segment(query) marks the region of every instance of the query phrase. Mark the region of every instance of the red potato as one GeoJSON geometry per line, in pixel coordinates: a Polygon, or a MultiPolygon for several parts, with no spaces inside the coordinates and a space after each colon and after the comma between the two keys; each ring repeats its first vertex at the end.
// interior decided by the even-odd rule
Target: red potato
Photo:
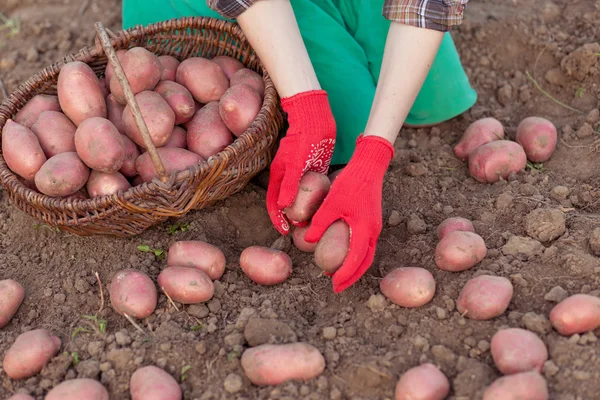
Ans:
{"type": "Polygon", "coordinates": [[[553,123],[544,118],[538,117],[528,117],[521,121],[517,128],[516,141],[523,147],[527,157],[531,162],[538,163],[544,162],[550,159],[557,145],[557,130],[553,123]]]}
{"type": "Polygon", "coordinates": [[[317,244],[314,254],[315,262],[321,269],[327,273],[333,273],[342,266],[347,254],[349,250],[350,233],[350,229],[346,222],[339,220],[332,224],[325,232],[317,244]]]}
{"type": "Polygon", "coordinates": [[[534,371],[530,371],[506,376],[497,379],[484,391],[483,400],[548,400],[549,396],[546,380],[540,374],[534,371]]]}
{"type": "MultiPolygon", "coordinates": [[[[120,61],[133,94],[136,95],[144,91],[149,91],[153,90],[160,80],[163,68],[157,56],[146,49],[142,47],[135,47],[130,49],[125,53],[120,61]]],[[[122,88],[116,76],[112,76],[110,82],[110,91],[118,102],[125,105],[127,102],[122,88]]]]}
{"type": "Polygon", "coordinates": [[[199,269],[205,273],[213,280],[220,279],[224,272],[226,264],[226,260],[222,251],[217,247],[211,244],[197,240],[191,241],[179,241],[175,242],[169,247],[167,261],[167,266],[182,266],[199,269]]]}
{"type": "MultiPolygon", "coordinates": [[[[106,87],[110,92],[110,85],[112,78],[114,74],[114,70],[111,63],[107,61],[107,62],[105,70],[105,81],[106,87]]],[[[128,50],[124,49],[120,49],[116,51],[116,55],[122,67],[123,59],[128,50]]]]}
{"type": "Polygon", "coordinates": [[[80,378],[76,379],[71,379],[64,381],[56,386],[48,392],[44,400],[109,400],[109,395],[107,390],[101,383],[94,379],[86,378],[80,378]]]}
{"type": "Polygon", "coordinates": [[[221,68],[225,74],[228,79],[231,80],[232,76],[238,71],[244,68],[244,64],[232,57],[226,56],[217,56],[212,59],[212,61],[218,64],[221,68]]]}
{"type": "Polygon", "coordinates": [[[168,147],[186,149],[187,147],[187,131],[183,128],[179,126],[175,126],[169,139],[162,147],[168,147]]]}
{"type": "Polygon", "coordinates": [[[162,66],[162,72],[160,80],[163,81],[175,81],[176,77],[176,73],[177,69],[180,64],[179,60],[172,56],[166,55],[157,57],[159,61],[162,66]]]}
{"type": "Polygon", "coordinates": [[[504,313],[508,307],[512,298],[513,292],[513,288],[512,284],[507,278],[487,275],[481,275],[469,280],[462,289],[456,302],[457,310],[471,319],[476,320],[488,320],[496,317],[504,313]]]}
{"type": "Polygon", "coordinates": [[[420,307],[428,303],[433,299],[436,289],[436,283],[432,274],[424,268],[414,267],[404,267],[395,269],[386,275],[380,283],[380,290],[384,296],[394,303],[402,307],[411,308],[420,307]]]}
{"type": "Polygon", "coordinates": [[[448,218],[441,222],[437,229],[437,234],[439,240],[443,239],[446,235],[454,231],[464,231],[476,233],[474,227],[471,221],[465,218],[459,217],[452,217],[448,218]]]}
{"type": "Polygon", "coordinates": [[[534,332],[519,328],[510,328],[500,330],[492,337],[491,344],[491,352],[495,365],[502,374],[507,375],[521,372],[534,371],[541,372],[544,364],[548,358],[548,351],[543,341],[534,332]]]}
{"type": "Polygon", "coordinates": [[[102,78],[99,78],[100,87],[103,97],[106,99],[110,94],[106,80],[106,78],[104,77],[100,77],[102,78]]]}
{"type": "Polygon", "coordinates": [[[144,183],[143,178],[142,180],[141,176],[138,175],[134,177],[132,181],[132,186],[136,186],[140,185],[144,183]]]}
{"type": "Polygon", "coordinates": [[[157,304],[157,290],[152,280],[143,272],[133,269],[125,269],[118,272],[110,283],[109,292],[111,303],[116,312],[140,319],[144,319],[153,313],[157,304]]]}
{"type": "Polygon", "coordinates": [[[105,98],[98,78],[90,66],[80,61],[75,61],[68,63],[62,67],[58,77],[57,86],[58,97],[61,109],[68,118],[77,126],[87,119],[94,117],[107,118],[107,108],[105,98]]]}
{"type": "Polygon", "coordinates": [[[133,177],[137,175],[136,162],[137,158],[140,156],[140,152],[137,146],[130,138],[125,135],[121,135],[125,145],[125,159],[121,168],[119,171],[123,176],[128,177],[133,177]]]}
{"type": "Polygon", "coordinates": [[[305,236],[310,226],[303,227],[293,227],[292,237],[294,245],[301,251],[309,253],[314,253],[318,243],[310,243],[305,240],[305,236]]]}
{"type": "Polygon", "coordinates": [[[170,296],[172,300],[184,304],[195,304],[205,302],[211,299],[214,294],[214,284],[210,277],[200,269],[178,266],[167,266],[159,275],[157,279],[159,286],[170,296]]]}
{"type": "Polygon", "coordinates": [[[286,215],[291,221],[298,222],[306,222],[313,216],[321,205],[329,191],[331,183],[326,175],[316,172],[308,171],[300,178],[298,193],[292,205],[283,210],[286,215]]]}
{"type": "Polygon", "coordinates": [[[474,232],[464,231],[454,231],[445,235],[438,243],[435,250],[435,263],[441,270],[455,272],[464,271],[474,266],[483,260],[487,254],[487,249],[483,238],[474,232]]]}
{"type": "Polygon", "coordinates": [[[51,95],[40,94],[35,96],[24,105],[17,113],[14,118],[14,122],[18,123],[28,128],[30,128],[37,120],[40,114],[45,111],[55,111],[60,112],[61,110],[58,98],[57,96],[51,95]]]}
{"type": "Polygon", "coordinates": [[[3,365],[4,371],[9,378],[14,379],[23,379],[31,377],[40,372],[43,368],[57,353],[61,345],[61,340],[56,336],[52,335],[49,331],[42,329],[36,329],[20,334],[6,353],[4,358],[3,365]]]}
{"type": "MultiPolygon", "coordinates": [[[[135,95],[142,117],[148,129],[153,144],[157,147],[163,146],[169,139],[174,127],[175,118],[175,114],[164,98],[158,93],[151,91],[143,91],[135,95]]],[[[146,145],[144,143],[142,134],[135,122],[133,115],[128,104],[123,111],[123,123],[126,135],[138,145],[145,149],[146,145]]]]}
{"type": "Polygon", "coordinates": [[[292,269],[292,260],[285,252],[274,249],[257,246],[252,246],[247,248],[241,253],[240,260],[240,266],[244,273],[253,281],[258,284],[267,286],[279,284],[286,280],[291,275],[292,269]]]}
{"type": "Polygon", "coordinates": [[[119,192],[128,190],[131,186],[128,180],[119,172],[107,173],[96,171],[91,171],[86,187],[91,198],[114,194],[119,192]]]}
{"type": "Polygon", "coordinates": [[[182,400],[182,391],[176,380],[172,376],[162,369],[152,365],[150,365],[138,369],[133,373],[130,379],[130,388],[131,400],[182,400]]]}
{"type": "Polygon", "coordinates": [[[224,93],[219,102],[219,112],[222,119],[226,126],[234,135],[238,137],[246,131],[256,118],[262,106],[262,100],[256,91],[249,86],[244,84],[238,84],[230,88],[224,93]]]}
{"type": "Polygon", "coordinates": [[[490,142],[498,140],[503,140],[505,136],[503,125],[496,119],[490,117],[480,119],[470,124],[465,131],[459,142],[454,147],[454,154],[462,161],[467,161],[472,152],[479,147],[490,142]]]}
{"type": "Polygon", "coordinates": [[[48,158],[63,152],[72,152],[76,151],[74,140],[74,136],[77,128],[65,114],[55,111],[46,111],[41,113],[35,124],[31,127],[31,131],[37,136],[41,147],[45,154],[48,158]]]}
{"type": "Polygon", "coordinates": [[[262,99],[264,97],[265,89],[263,78],[259,74],[252,70],[247,68],[244,68],[234,73],[230,80],[230,86],[236,86],[234,85],[244,84],[249,86],[257,92],[262,99]]]}
{"type": "Polygon", "coordinates": [[[229,87],[229,81],[223,70],[216,62],[200,57],[191,57],[181,62],[176,73],[176,82],[186,87],[191,93],[196,101],[206,104],[212,101],[218,101],[229,87]]]}
{"type": "Polygon", "coordinates": [[[0,280],[0,329],[6,326],[16,313],[24,299],[25,292],[23,286],[15,280],[9,279],[0,280]]]}
{"type": "Polygon", "coordinates": [[[123,114],[125,107],[124,105],[118,102],[111,93],[106,99],[107,107],[107,119],[113,123],[113,124],[121,134],[125,134],[125,128],[123,122],[123,114]]]}
{"type": "Polygon", "coordinates": [[[195,112],[195,101],[192,95],[185,87],[178,83],[166,80],[159,82],[154,91],[162,96],[174,112],[175,116],[174,124],[177,125],[182,124],[191,120],[195,112]]]}
{"type": "Polygon", "coordinates": [[[2,131],[2,152],[7,165],[13,172],[28,181],[32,181],[37,173],[47,160],[38,138],[30,129],[13,121],[14,120],[8,119],[2,131]]]}
{"type": "Polygon", "coordinates": [[[29,395],[23,393],[20,393],[16,394],[7,399],[8,400],[35,400],[35,398],[29,395]]]}
{"type": "Polygon", "coordinates": [[[194,114],[194,116],[187,126],[187,143],[188,149],[206,159],[220,152],[233,142],[233,136],[222,120],[219,113],[219,102],[212,102],[207,104],[194,114]]]}
{"type": "Polygon", "coordinates": [[[518,172],[525,169],[527,161],[527,157],[523,148],[520,144],[507,140],[498,140],[483,145],[474,150],[469,157],[469,169],[471,176],[481,183],[493,183],[503,179],[507,179],[511,172],[518,172]]]}
{"type": "MultiPolygon", "coordinates": [[[[189,167],[204,161],[203,158],[192,152],[184,149],[176,148],[157,148],[157,152],[163,163],[163,164],[168,175],[176,171],[183,171],[189,167]]],[[[148,182],[158,177],[154,165],[151,160],[149,153],[145,152],[138,157],[135,164],[136,165],[136,169],[144,182],[148,182]]]]}
{"type": "Polygon", "coordinates": [[[111,173],[118,171],[122,166],[125,160],[125,142],[122,135],[117,129],[108,119],[97,117],[93,117],[84,121],[77,129],[75,133],[75,146],[78,154],[83,162],[89,167],[100,172],[111,173]]]}
{"type": "Polygon", "coordinates": [[[450,391],[450,385],[446,376],[434,365],[430,363],[425,363],[407,370],[401,377],[397,383],[395,389],[395,400],[442,400],[446,398],[450,391]]]}
{"type": "Polygon", "coordinates": [[[244,351],[241,358],[241,365],[247,378],[255,385],[262,386],[275,386],[287,381],[307,381],[317,377],[322,374],[325,368],[325,359],[318,349],[308,343],[298,343],[280,344],[265,344],[250,348],[244,351]]]}
{"type": "Polygon", "coordinates": [[[76,152],[59,153],[46,161],[35,177],[35,185],[40,192],[49,196],[60,197],[72,195],[84,187],[89,177],[90,171],[81,159],[76,152]]]}
{"type": "Polygon", "coordinates": [[[569,336],[578,333],[582,333],[590,331],[600,327],[600,298],[591,295],[583,294],[577,294],[566,298],[554,306],[549,315],[550,321],[558,333],[565,336],[569,336]]]}

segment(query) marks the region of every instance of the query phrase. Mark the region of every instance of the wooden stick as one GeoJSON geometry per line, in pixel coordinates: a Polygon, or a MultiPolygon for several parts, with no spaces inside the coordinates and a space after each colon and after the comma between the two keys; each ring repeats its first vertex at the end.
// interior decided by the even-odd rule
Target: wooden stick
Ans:
{"type": "Polygon", "coordinates": [[[100,298],[101,302],[99,311],[98,312],[99,315],[102,310],[103,310],[104,304],[103,288],[102,285],[98,272],[96,270],[95,275],[99,285],[100,291],[100,298]]]}

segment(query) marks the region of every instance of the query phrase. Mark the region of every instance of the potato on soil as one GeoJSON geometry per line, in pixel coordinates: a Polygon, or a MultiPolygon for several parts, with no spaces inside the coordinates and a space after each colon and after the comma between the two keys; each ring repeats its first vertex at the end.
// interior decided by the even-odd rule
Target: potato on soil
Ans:
{"type": "MultiPolygon", "coordinates": [[[[146,49],[142,47],[135,47],[128,50],[123,56],[121,61],[121,65],[134,95],[144,91],[149,91],[153,90],[160,80],[163,68],[157,56],[146,49]]],[[[112,75],[110,82],[110,93],[122,104],[127,104],[124,92],[116,75],[112,75]]]]}
{"type": "Polygon", "coordinates": [[[122,135],[117,129],[108,119],[98,117],[94,117],[86,120],[78,127],[75,133],[75,146],[78,154],[83,162],[89,167],[95,170],[108,173],[112,173],[120,170],[126,158],[125,149],[125,142],[122,135]]]}
{"type": "Polygon", "coordinates": [[[187,147],[187,131],[180,126],[175,126],[171,134],[169,140],[162,146],[165,147],[179,148],[186,149],[187,147]]]}
{"type": "Polygon", "coordinates": [[[36,329],[25,332],[19,335],[6,353],[4,359],[3,364],[4,372],[12,379],[23,379],[28,378],[40,372],[43,368],[57,353],[61,345],[61,341],[58,337],[53,335],[48,331],[44,329],[36,329]]]}
{"type": "Polygon", "coordinates": [[[504,376],[497,379],[484,391],[483,400],[548,400],[549,396],[546,380],[538,373],[534,371],[530,371],[504,376]]]}
{"type": "Polygon", "coordinates": [[[257,92],[262,99],[264,97],[265,89],[263,78],[259,74],[252,70],[247,68],[244,68],[234,73],[234,74],[230,79],[230,87],[241,84],[245,84],[249,86],[257,92]]]}
{"type": "Polygon", "coordinates": [[[383,295],[391,301],[399,306],[409,308],[420,307],[428,303],[433,299],[436,289],[436,283],[432,274],[424,268],[416,267],[402,267],[393,270],[384,277],[380,283],[380,289],[383,295]]]}
{"type": "Polygon", "coordinates": [[[258,246],[252,246],[245,249],[240,256],[240,265],[242,270],[251,280],[260,285],[275,285],[283,282],[291,275],[292,269],[292,260],[285,252],[274,249],[258,246]]]}
{"type": "MultiPolygon", "coordinates": [[[[168,175],[176,171],[183,171],[189,167],[204,161],[204,159],[198,155],[185,149],[177,148],[157,148],[157,152],[162,161],[168,175]]],[[[139,175],[140,175],[144,182],[148,182],[158,177],[154,165],[151,160],[149,153],[145,152],[138,157],[135,164],[139,175]]]]}
{"type": "Polygon", "coordinates": [[[484,183],[493,183],[503,179],[507,179],[511,172],[518,172],[525,169],[527,162],[527,158],[524,150],[522,146],[515,142],[507,140],[497,140],[483,145],[474,150],[469,157],[469,170],[472,177],[478,181],[484,183]]]}
{"type": "MultiPolygon", "coordinates": [[[[175,118],[175,114],[164,98],[158,93],[151,91],[143,91],[135,95],[142,117],[148,129],[153,144],[157,147],[163,146],[169,139],[174,127],[175,118]]],[[[126,135],[141,147],[146,148],[141,132],[135,122],[133,115],[128,104],[123,111],[123,123],[126,135]]]]}
{"type": "Polygon", "coordinates": [[[517,128],[516,140],[523,148],[527,157],[531,162],[538,163],[544,162],[550,159],[556,147],[557,141],[557,130],[553,123],[544,118],[538,117],[528,117],[521,121],[517,128]]]}
{"type": "Polygon", "coordinates": [[[498,140],[503,140],[505,135],[503,125],[497,119],[489,117],[480,119],[470,124],[459,141],[454,147],[454,154],[462,161],[467,161],[472,152],[479,147],[490,142],[498,140]]]}
{"type": "Polygon", "coordinates": [[[297,195],[292,205],[283,210],[286,215],[291,221],[298,222],[306,222],[313,216],[321,205],[330,189],[331,184],[327,176],[318,172],[307,171],[300,180],[297,195]]]}
{"type": "Polygon", "coordinates": [[[131,186],[128,180],[119,172],[107,173],[96,171],[91,171],[86,187],[91,198],[114,194],[119,192],[128,190],[131,186]]]}
{"type": "Polygon", "coordinates": [[[162,96],[169,105],[175,114],[175,120],[174,124],[177,125],[182,124],[191,120],[195,112],[195,101],[190,92],[183,86],[175,82],[166,80],[159,82],[154,91],[162,96]]]}
{"type": "Polygon", "coordinates": [[[225,124],[232,133],[238,137],[246,131],[256,118],[262,106],[262,100],[256,91],[249,86],[244,84],[238,84],[230,88],[224,93],[219,102],[219,113],[225,124]]]}
{"type": "Polygon", "coordinates": [[[17,312],[24,299],[25,292],[23,286],[15,280],[9,279],[0,280],[0,329],[6,326],[17,312]]]}
{"type": "Polygon", "coordinates": [[[132,317],[143,319],[151,315],[155,310],[157,303],[157,290],[154,283],[149,276],[142,272],[134,269],[125,269],[118,272],[111,281],[109,289],[110,300],[113,307],[118,314],[126,314],[132,317]]]}
{"type": "Polygon", "coordinates": [[[430,363],[426,363],[409,369],[403,373],[396,385],[395,390],[395,400],[443,400],[448,396],[450,389],[450,385],[446,376],[434,365],[430,363]]]}
{"type": "Polygon", "coordinates": [[[217,56],[212,59],[212,61],[218,64],[221,68],[229,80],[231,80],[232,76],[238,71],[245,68],[244,64],[232,57],[226,56],[217,56]]]}
{"type": "Polygon", "coordinates": [[[55,111],[60,112],[61,110],[58,97],[54,95],[39,94],[35,96],[24,105],[17,113],[14,118],[14,122],[18,123],[28,128],[30,128],[37,120],[40,114],[45,111],[55,111]]]}
{"type": "Polygon", "coordinates": [[[218,101],[229,87],[229,81],[222,68],[215,62],[202,57],[191,57],[181,62],[176,73],[176,82],[186,87],[197,101],[205,104],[214,101],[218,101]]]}
{"type": "Polygon", "coordinates": [[[179,60],[172,56],[167,55],[163,55],[158,57],[159,62],[162,66],[162,72],[160,80],[163,81],[167,80],[168,81],[175,81],[176,77],[176,73],[177,69],[180,64],[179,60]]]}
{"type": "Polygon", "coordinates": [[[443,239],[446,235],[454,231],[460,231],[475,232],[474,226],[471,221],[465,218],[459,217],[450,217],[441,222],[437,229],[437,234],[439,240],[443,239]]]}
{"type": "Polygon", "coordinates": [[[38,138],[30,129],[9,119],[6,123],[2,131],[2,152],[7,165],[13,172],[28,181],[32,181],[37,173],[47,160],[38,138]]]}
{"type": "Polygon", "coordinates": [[[101,383],[94,379],[88,378],[77,378],[63,381],[48,392],[44,400],[109,400],[109,395],[107,390],[101,383]]]}
{"type": "Polygon", "coordinates": [[[55,111],[46,111],[41,113],[35,124],[31,127],[31,131],[37,136],[41,147],[45,154],[48,158],[63,152],[72,152],[76,151],[74,140],[74,136],[77,128],[65,114],[55,111]]]}
{"type": "Polygon", "coordinates": [[[124,105],[118,102],[111,93],[106,99],[107,107],[107,120],[111,121],[121,134],[125,134],[125,128],[123,122],[123,114],[125,107],[124,105]]]}
{"type": "Polygon", "coordinates": [[[233,142],[233,137],[231,132],[226,126],[220,116],[219,111],[219,102],[212,102],[207,104],[198,111],[196,113],[193,118],[187,126],[187,143],[188,149],[206,159],[220,152],[233,142]]]}
{"type": "MultiPolygon", "coordinates": [[[[105,83],[108,90],[110,91],[110,83],[114,74],[114,70],[111,63],[107,61],[106,67],[105,70],[105,83]]],[[[122,67],[123,65],[123,59],[128,50],[124,49],[120,49],[115,51],[117,58],[121,64],[122,67]]]]}
{"type": "Polygon", "coordinates": [[[333,273],[342,266],[347,254],[349,250],[350,233],[350,229],[346,222],[339,220],[332,224],[325,232],[317,244],[314,254],[315,262],[317,266],[327,273],[333,273]]]}
{"type": "Polygon", "coordinates": [[[322,374],[325,368],[325,359],[318,349],[309,344],[297,342],[298,343],[280,344],[265,344],[250,348],[244,351],[241,358],[241,365],[247,378],[255,385],[260,386],[275,386],[287,381],[307,381],[315,378],[322,374]]]}
{"type": "Polygon", "coordinates": [[[488,252],[483,238],[474,232],[456,230],[445,235],[438,243],[435,250],[435,263],[441,270],[448,271],[457,272],[466,270],[474,266],[483,260],[488,252]]]}
{"type": "Polygon", "coordinates": [[[318,243],[311,243],[306,241],[305,238],[306,233],[309,229],[310,225],[303,227],[294,227],[292,231],[292,237],[294,245],[301,251],[309,253],[314,253],[318,243]]]}
{"type": "Polygon", "coordinates": [[[217,247],[211,244],[197,240],[191,240],[187,241],[178,241],[173,243],[168,250],[167,263],[168,266],[182,266],[194,268],[201,270],[208,275],[211,279],[216,280],[220,278],[224,272],[226,264],[226,260],[222,251],[217,247]]]}
{"type": "Polygon", "coordinates": [[[100,85],[100,81],[90,66],[80,61],[76,61],[65,64],[61,69],[58,77],[57,86],[57,90],[60,106],[65,115],[77,126],[87,119],[94,117],[107,118],[107,105],[100,85]]]}
{"type": "Polygon", "coordinates": [[[521,372],[534,371],[541,372],[544,364],[548,358],[548,351],[546,346],[542,340],[534,333],[528,330],[519,328],[507,328],[499,331],[492,337],[491,344],[491,352],[495,365],[501,373],[507,375],[521,372]]]}
{"type": "Polygon", "coordinates": [[[578,333],[582,333],[594,330],[600,326],[600,298],[586,294],[575,294],[563,300],[553,307],[549,315],[550,321],[558,333],[565,336],[569,336],[578,333]]]}
{"type": "Polygon", "coordinates": [[[60,197],[72,195],[84,187],[89,177],[90,171],[81,159],[76,152],[59,153],[47,160],[35,176],[35,185],[40,192],[49,196],[60,197]]]}
{"type": "Polygon", "coordinates": [[[469,280],[462,289],[456,302],[457,310],[468,318],[475,320],[488,320],[496,317],[504,313],[508,307],[512,298],[513,292],[513,285],[507,278],[487,275],[481,275],[469,280]]]}
{"type": "Polygon", "coordinates": [[[138,368],[133,374],[130,379],[130,388],[131,400],[182,400],[182,392],[180,387],[176,380],[168,373],[162,369],[152,365],[138,368]]]}
{"type": "Polygon", "coordinates": [[[205,272],[200,269],[180,266],[167,266],[159,275],[157,279],[159,286],[170,296],[172,300],[184,304],[194,304],[208,301],[214,296],[214,285],[212,280],[205,272]]]}

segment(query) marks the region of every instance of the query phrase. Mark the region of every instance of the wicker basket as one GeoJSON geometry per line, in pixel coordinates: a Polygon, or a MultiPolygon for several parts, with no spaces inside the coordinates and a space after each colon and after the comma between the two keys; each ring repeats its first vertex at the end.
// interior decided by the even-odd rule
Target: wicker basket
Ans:
{"type": "Polygon", "coordinates": [[[46,68],[23,83],[0,107],[0,133],[7,121],[35,95],[43,93],[56,94],[56,85],[59,72],[65,63],[77,60],[87,63],[99,77],[103,76],[108,57],[115,50],[141,46],[158,55],[171,55],[181,60],[194,56],[213,57],[219,55],[227,55],[238,59],[247,67],[263,75],[265,92],[263,105],[256,119],[246,132],[220,153],[197,165],[116,194],[84,200],[66,199],[47,196],[28,188],[8,167],[0,151],[0,180],[14,204],[28,214],[48,225],[80,235],[102,234],[122,237],[135,235],[171,217],[180,217],[194,209],[201,209],[240,191],[248,182],[271,162],[284,121],[277,93],[271,80],[237,24],[212,18],[200,17],[188,17],[145,26],[138,26],[107,36],[97,35],[95,46],[87,47],[46,68]]]}

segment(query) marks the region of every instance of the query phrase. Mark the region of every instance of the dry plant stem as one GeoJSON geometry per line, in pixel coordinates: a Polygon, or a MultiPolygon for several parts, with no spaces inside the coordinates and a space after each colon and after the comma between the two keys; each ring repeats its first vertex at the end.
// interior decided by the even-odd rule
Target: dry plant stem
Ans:
{"type": "Polygon", "coordinates": [[[543,89],[541,87],[538,82],[534,79],[528,71],[525,72],[527,76],[532,82],[539,91],[546,96],[551,100],[557,104],[572,111],[582,114],[583,112],[561,102],[548,93],[543,89]]]}
{"type": "Polygon", "coordinates": [[[126,319],[140,332],[145,335],[146,333],[129,315],[125,313],[123,314],[126,319]]]}
{"type": "Polygon", "coordinates": [[[104,306],[104,304],[103,287],[98,273],[96,270],[95,275],[95,276],[99,285],[100,293],[100,309],[99,309],[98,313],[99,315],[102,311],[104,306]]]}
{"type": "Polygon", "coordinates": [[[165,290],[164,287],[161,286],[161,289],[168,299],[169,301],[178,312],[180,311],[174,302],[169,295],[165,290]]]}

